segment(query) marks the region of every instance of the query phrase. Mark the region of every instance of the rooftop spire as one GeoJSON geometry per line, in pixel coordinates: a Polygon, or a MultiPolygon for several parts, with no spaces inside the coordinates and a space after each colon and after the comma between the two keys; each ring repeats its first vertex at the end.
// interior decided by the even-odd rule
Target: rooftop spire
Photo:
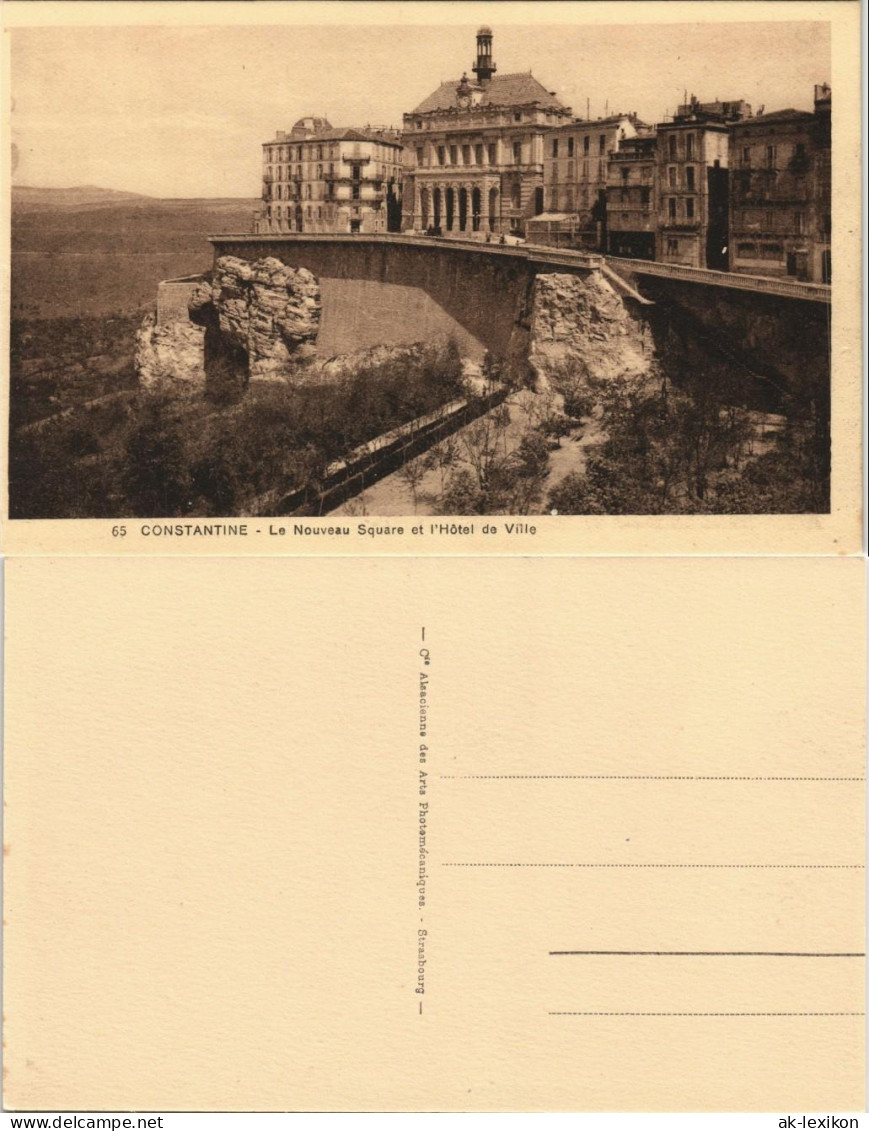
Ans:
{"type": "Polygon", "coordinates": [[[472,68],[477,77],[478,82],[483,86],[487,85],[497,68],[492,56],[492,44],[493,34],[491,28],[484,26],[478,29],[476,38],[477,44],[477,55],[476,62],[472,68]]]}

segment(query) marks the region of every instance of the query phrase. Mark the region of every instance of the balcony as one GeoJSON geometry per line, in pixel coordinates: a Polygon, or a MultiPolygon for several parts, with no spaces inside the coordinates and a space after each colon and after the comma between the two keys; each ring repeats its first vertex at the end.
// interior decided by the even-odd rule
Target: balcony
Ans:
{"type": "Polygon", "coordinates": [[[527,162],[517,163],[507,160],[500,163],[491,164],[486,162],[479,164],[474,163],[464,164],[460,163],[452,164],[448,162],[442,165],[438,164],[412,167],[405,167],[405,174],[410,176],[424,174],[428,176],[439,175],[451,178],[466,176],[480,176],[489,175],[494,176],[504,173],[516,172],[523,173],[538,173],[542,175],[544,170],[543,162],[527,162]]]}
{"type": "Polygon", "coordinates": [[[657,210],[655,205],[651,201],[645,202],[640,200],[626,201],[615,201],[607,200],[607,212],[640,212],[647,213],[651,216],[655,214],[657,210]]]}
{"type": "Polygon", "coordinates": [[[365,185],[372,186],[377,190],[383,189],[383,179],[379,176],[352,176],[344,174],[332,173],[326,173],[323,178],[327,185],[332,185],[340,183],[349,184],[357,186],[365,185]]]}

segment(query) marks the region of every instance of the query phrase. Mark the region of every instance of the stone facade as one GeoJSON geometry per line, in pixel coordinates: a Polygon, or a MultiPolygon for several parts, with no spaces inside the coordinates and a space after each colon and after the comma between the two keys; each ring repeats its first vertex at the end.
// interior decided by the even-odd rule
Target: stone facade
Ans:
{"type": "Polygon", "coordinates": [[[254,221],[254,231],[260,233],[278,232],[375,233],[399,229],[402,167],[402,144],[396,131],[384,129],[333,128],[324,118],[302,118],[289,132],[279,131],[273,139],[263,144],[263,201],[261,213],[254,221]]]}
{"type": "Polygon", "coordinates": [[[732,168],[731,172],[729,269],[736,272],[785,276],[815,282],[830,283],[831,274],[830,247],[831,224],[830,185],[830,125],[831,89],[824,85],[815,89],[815,109],[814,113],[790,109],[766,114],[738,123],[731,128],[732,168]]]}
{"type": "Polygon", "coordinates": [[[656,257],[661,262],[704,268],[727,270],[730,122],[750,115],[751,107],[741,100],[703,104],[693,97],[688,104],[680,106],[672,121],[658,123],[656,155],[658,217],[656,257]]]}
{"type": "Polygon", "coordinates": [[[657,197],[657,135],[653,130],[620,141],[618,150],[610,156],[606,194],[607,251],[609,255],[650,260],[655,259],[658,206],[657,197]]]}
{"type": "Polygon", "coordinates": [[[604,251],[606,246],[607,202],[606,195],[609,162],[623,140],[634,137],[644,126],[634,114],[618,114],[599,119],[567,123],[553,129],[545,139],[544,182],[545,215],[528,224],[529,238],[537,242],[604,251]],[[550,217],[560,219],[555,232],[571,231],[570,241],[539,238],[550,217]]]}
{"type": "Polygon", "coordinates": [[[544,138],[551,128],[570,119],[570,110],[529,73],[499,75],[492,54],[492,32],[482,27],[478,33],[474,81],[466,76],[443,84],[412,112],[404,115],[403,138],[405,146],[404,229],[481,239],[503,233],[523,235],[527,219],[543,211],[544,138]]]}

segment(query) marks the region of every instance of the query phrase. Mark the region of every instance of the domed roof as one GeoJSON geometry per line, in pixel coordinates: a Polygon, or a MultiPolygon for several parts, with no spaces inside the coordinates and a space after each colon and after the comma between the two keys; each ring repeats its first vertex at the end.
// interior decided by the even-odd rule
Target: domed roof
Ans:
{"type": "Polygon", "coordinates": [[[477,32],[477,36],[494,36],[491,28],[487,26],[481,26],[477,32]]]}
{"type": "Polygon", "coordinates": [[[298,120],[292,127],[292,132],[301,134],[312,133],[318,133],[322,131],[332,129],[331,124],[325,118],[309,116],[298,120]]]}

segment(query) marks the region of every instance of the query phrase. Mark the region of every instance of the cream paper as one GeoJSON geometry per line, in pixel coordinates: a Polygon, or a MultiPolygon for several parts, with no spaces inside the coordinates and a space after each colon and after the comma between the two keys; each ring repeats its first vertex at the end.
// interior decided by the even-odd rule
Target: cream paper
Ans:
{"type": "Polygon", "coordinates": [[[863,566],[856,560],[575,559],[185,560],[42,558],[8,563],[5,976],[7,1108],[72,1110],[312,1110],[849,1111],[863,1108],[863,566]]]}
{"type": "MultiPolygon", "coordinates": [[[[247,534],[152,537],[145,521],[4,521],[7,595],[4,928],[5,1108],[21,1110],[270,1111],[303,1110],[852,1111],[864,1108],[864,576],[860,554],[859,7],[849,3],[485,4],[29,4],[6,0],[3,28],[118,25],[345,23],[516,23],[830,20],[834,55],[833,505],[831,515],[516,519],[455,520],[473,532],[430,532],[428,519],[344,519],[350,535],[295,534],[295,520],[245,520],[247,534]],[[359,525],[402,527],[401,534],[361,534],[359,525]]],[[[774,42],[758,45],[759,66],[772,65],[774,42]]],[[[299,520],[304,528],[340,525],[329,518],[299,520]]]]}

